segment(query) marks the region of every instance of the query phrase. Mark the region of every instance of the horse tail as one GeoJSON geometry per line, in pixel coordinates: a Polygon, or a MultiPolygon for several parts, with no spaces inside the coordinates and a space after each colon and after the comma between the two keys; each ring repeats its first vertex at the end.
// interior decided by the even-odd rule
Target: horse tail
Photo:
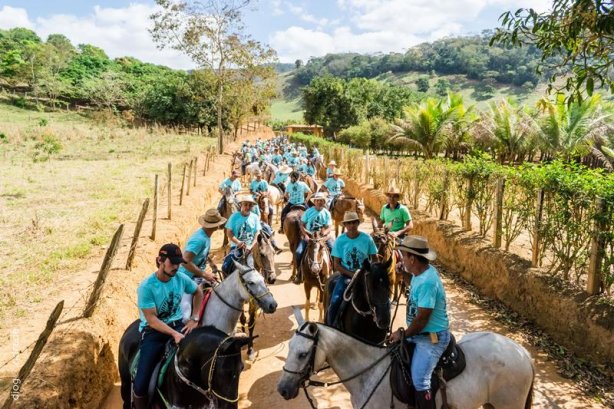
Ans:
{"type": "Polygon", "coordinates": [[[524,408],[527,409],[531,409],[532,405],[533,397],[534,384],[535,374],[535,369],[533,365],[534,364],[531,364],[532,374],[532,379],[529,391],[526,399],[524,408]]]}

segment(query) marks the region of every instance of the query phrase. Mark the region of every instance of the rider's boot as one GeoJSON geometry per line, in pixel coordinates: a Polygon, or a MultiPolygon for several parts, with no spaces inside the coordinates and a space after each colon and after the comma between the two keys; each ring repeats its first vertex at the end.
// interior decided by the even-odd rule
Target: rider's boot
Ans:
{"type": "Polygon", "coordinates": [[[147,409],[148,407],[148,396],[142,396],[133,395],[133,405],[134,409],[147,409]]]}
{"type": "Polygon", "coordinates": [[[297,269],[296,275],[294,278],[293,283],[297,285],[300,285],[302,282],[302,274],[300,270],[301,269],[297,269]]]}
{"type": "Polygon", "coordinates": [[[416,391],[416,409],[436,409],[436,405],[435,398],[430,391],[416,391]]]}

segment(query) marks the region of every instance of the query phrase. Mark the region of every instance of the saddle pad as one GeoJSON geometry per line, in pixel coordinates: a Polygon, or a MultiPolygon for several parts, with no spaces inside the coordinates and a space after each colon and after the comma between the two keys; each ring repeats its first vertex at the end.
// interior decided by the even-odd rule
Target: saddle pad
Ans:
{"type": "MultiPolygon", "coordinates": [[[[168,367],[174,358],[177,348],[172,339],[168,341],[165,347],[165,351],[160,362],[156,366],[152,374],[151,379],[158,379],[155,383],[150,381],[150,390],[156,386],[161,386],[168,368],[168,367]]],[[[141,352],[140,347],[132,360],[130,367],[131,380],[134,381],[138,367],[141,352]]]]}
{"type": "Polygon", "coordinates": [[[198,322],[200,326],[202,323],[202,319],[203,319],[206,306],[210,298],[212,292],[212,288],[207,288],[209,289],[205,290],[204,297],[202,302],[200,308],[198,316],[198,322]]]}
{"type": "MultiPolygon", "coordinates": [[[[391,389],[395,397],[400,401],[410,406],[415,406],[415,390],[411,378],[411,362],[415,347],[415,343],[404,342],[401,347],[404,351],[393,354],[393,359],[390,376],[391,389]]],[[[443,370],[443,376],[444,380],[448,381],[459,375],[465,368],[466,362],[464,353],[456,341],[452,333],[450,342],[439,361],[431,377],[431,391],[434,397],[439,389],[440,383],[437,373],[439,370],[443,370]]]]}

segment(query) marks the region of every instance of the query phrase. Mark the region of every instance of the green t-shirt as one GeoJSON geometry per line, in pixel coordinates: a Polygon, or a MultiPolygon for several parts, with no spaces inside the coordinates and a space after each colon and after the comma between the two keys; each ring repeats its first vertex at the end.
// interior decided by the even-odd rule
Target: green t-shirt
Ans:
{"type": "Polygon", "coordinates": [[[390,205],[388,204],[383,207],[380,213],[380,218],[384,224],[392,223],[390,231],[394,232],[398,231],[404,228],[407,223],[412,220],[411,216],[408,209],[405,205],[398,203],[395,209],[390,209],[390,205]]]}

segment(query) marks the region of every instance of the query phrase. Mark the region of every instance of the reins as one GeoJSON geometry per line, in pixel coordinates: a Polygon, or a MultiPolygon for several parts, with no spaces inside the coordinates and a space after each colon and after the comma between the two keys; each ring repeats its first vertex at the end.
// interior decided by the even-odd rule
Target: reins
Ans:
{"type": "MultiPolygon", "coordinates": [[[[296,330],[295,334],[313,341],[314,343],[309,361],[302,371],[293,371],[284,366],[282,370],[288,373],[301,376],[301,386],[310,405],[313,409],[317,408],[308,393],[307,388],[311,386],[318,387],[327,387],[348,382],[362,375],[376,366],[385,359],[395,353],[400,348],[400,344],[397,344],[386,351],[386,353],[369,365],[353,375],[333,382],[323,382],[311,379],[310,376],[316,374],[325,368],[318,370],[314,370],[315,362],[315,357],[318,341],[318,336],[313,336],[300,332],[307,322],[301,328],[296,330]]],[[[392,359],[383,374],[369,394],[367,398],[360,408],[362,409],[366,406],[392,366],[392,359]]]]}
{"type": "Polygon", "coordinates": [[[187,378],[181,371],[178,362],[177,354],[175,354],[174,361],[174,365],[175,371],[181,381],[204,396],[204,397],[210,401],[214,401],[216,398],[229,403],[236,403],[239,399],[239,395],[238,390],[236,398],[229,398],[217,393],[214,389],[212,384],[213,376],[218,358],[240,355],[240,352],[232,354],[223,355],[219,355],[219,350],[231,337],[226,337],[218,346],[214,352],[213,356],[201,366],[201,371],[207,364],[211,363],[208,373],[208,388],[205,390],[187,378]]]}

